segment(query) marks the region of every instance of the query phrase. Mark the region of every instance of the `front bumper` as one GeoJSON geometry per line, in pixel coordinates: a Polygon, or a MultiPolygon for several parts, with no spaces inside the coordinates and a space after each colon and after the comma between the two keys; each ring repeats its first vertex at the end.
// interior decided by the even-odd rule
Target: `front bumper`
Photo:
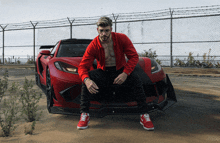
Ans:
{"type": "MultiPolygon", "coordinates": [[[[166,85],[167,85],[163,92],[161,96],[165,97],[164,98],[164,100],[162,102],[158,103],[152,102],[148,103],[148,108],[146,108],[146,110],[142,112],[140,112],[138,107],[135,103],[133,104],[134,106],[129,106],[129,104],[111,103],[107,104],[108,103],[96,104],[91,104],[92,109],[91,107],[90,111],[91,115],[93,115],[97,117],[103,117],[107,115],[129,114],[139,114],[148,112],[152,112],[160,110],[163,111],[167,109],[176,103],[177,101],[174,89],[168,75],[166,75],[166,85]]],[[[63,114],[80,115],[80,109],[78,108],[66,108],[58,107],[54,106],[56,107],[52,107],[51,112],[57,114],[63,114]]],[[[130,104],[131,105],[132,105],[132,103],[130,104]]]]}

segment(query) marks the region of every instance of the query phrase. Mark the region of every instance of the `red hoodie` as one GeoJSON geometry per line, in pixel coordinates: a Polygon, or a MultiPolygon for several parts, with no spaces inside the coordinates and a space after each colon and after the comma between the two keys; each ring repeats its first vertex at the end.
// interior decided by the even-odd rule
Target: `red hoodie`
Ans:
{"type": "MultiPolygon", "coordinates": [[[[116,61],[116,70],[118,70],[124,67],[123,73],[124,71],[128,76],[133,71],[135,67],[138,62],[139,58],[137,52],[132,43],[130,39],[124,34],[112,32],[111,34],[112,34],[113,45],[116,61]],[[128,59],[128,60],[126,63],[125,54],[128,59]]],[[[104,49],[101,44],[99,38],[99,36],[97,36],[89,45],[86,50],[83,57],[78,69],[79,76],[80,76],[83,82],[86,77],[89,77],[88,71],[89,71],[95,59],[97,60],[97,69],[101,69],[105,71],[105,54],[104,49]]]]}

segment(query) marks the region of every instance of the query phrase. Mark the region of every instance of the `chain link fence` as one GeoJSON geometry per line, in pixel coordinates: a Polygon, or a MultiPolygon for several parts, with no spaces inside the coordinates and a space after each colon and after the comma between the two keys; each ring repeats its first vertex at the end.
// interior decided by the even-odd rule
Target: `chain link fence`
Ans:
{"type": "MultiPolygon", "coordinates": [[[[114,31],[126,34],[131,40],[136,48],[137,52],[141,55],[143,55],[147,52],[156,52],[157,57],[156,58],[160,60],[162,66],[195,66],[200,67],[204,66],[209,67],[220,67],[219,60],[220,62],[220,50],[219,46],[220,28],[219,24],[220,18],[220,6],[205,6],[203,7],[197,7],[168,9],[155,11],[130,13],[118,13],[106,15],[113,20],[113,31],[114,31]]],[[[59,39],[78,38],[92,39],[97,36],[96,25],[97,20],[102,16],[97,16],[95,17],[76,17],[43,21],[32,21],[23,23],[7,24],[0,24],[0,32],[3,36],[0,36],[0,54],[1,64],[24,64],[33,62],[39,52],[40,45],[48,45],[55,44],[59,39]]]]}

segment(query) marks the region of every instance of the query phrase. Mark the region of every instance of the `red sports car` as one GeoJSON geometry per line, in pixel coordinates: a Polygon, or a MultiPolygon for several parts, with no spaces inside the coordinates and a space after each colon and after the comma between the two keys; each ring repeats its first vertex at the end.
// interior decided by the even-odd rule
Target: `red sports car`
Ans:
{"type": "MultiPolygon", "coordinates": [[[[40,49],[43,49],[39,54],[36,60],[36,84],[43,90],[47,97],[47,108],[50,113],[71,114],[75,114],[80,115],[80,98],[82,81],[78,74],[77,70],[80,62],[85,51],[87,47],[92,40],[88,39],[68,39],[64,40],[60,40],[56,45],[48,46],[41,46],[40,49]]],[[[153,59],[145,57],[140,57],[135,72],[137,72],[143,81],[143,85],[145,92],[146,96],[146,100],[149,106],[146,109],[146,111],[164,110],[172,105],[177,102],[174,90],[171,82],[167,74],[165,74],[161,66],[153,59]]],[[[118,89],[120,85],[115,85],[110,87],[106,94],[111,94],[112,98],[104,101],[91,101],[91,105],[90,110],[95,115],[102,117],[109,114],[135,113],[139,113],[137,106],[137,102],[125,97],[129,97],[130,92],[124,92],[129,91],[129,87],[121,87],[118,89]],[[117,96],[122,95],[124,96],[117,96]],[[122,97],[124,98],[117,98],[122,97]]],[[[96,69],[96,60],[93,64],[90,70],[96,69]]]]}

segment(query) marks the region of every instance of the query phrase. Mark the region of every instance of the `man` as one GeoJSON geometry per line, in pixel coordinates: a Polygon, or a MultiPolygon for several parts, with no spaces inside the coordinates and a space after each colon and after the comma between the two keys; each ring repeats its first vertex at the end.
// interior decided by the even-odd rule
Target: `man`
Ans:
{"type": "MultiPolygon", "coordinates": [[[[112,32],[112,20],[107,17],[101,17],[97,23],[97,30],[99,34],[89,45],[86,50],[78,69],[79,76],[80,76],[83,82],[82,86],[81,103],[81,107],[80,111],[81,113],[81,117],[76,129],[86,129],[90,120],[89,113],[90,101],[93,99],[98,99],[100,98],[105,99],[103,91],[106,91],[106,87],[112,84],[125,85],[129,85],[135,93],[134,95],[139,107],[146,108],[146,99],[143,88],[142,83],[139,77],[133,71],[138,62],[139,58],[137,53],[131,41],[126,35],[119,33],[112,32]],[[97,69],[90,71],[90,67],[92,66],[95,58],[97,62],[97,69]],[[128,59],[126,63],[125,54],[128,59]]],[[[149,114],[142,114],[140,122],[143,125],[144,129],[151,130],[155,129],[150,119],[149,114]]]]}

